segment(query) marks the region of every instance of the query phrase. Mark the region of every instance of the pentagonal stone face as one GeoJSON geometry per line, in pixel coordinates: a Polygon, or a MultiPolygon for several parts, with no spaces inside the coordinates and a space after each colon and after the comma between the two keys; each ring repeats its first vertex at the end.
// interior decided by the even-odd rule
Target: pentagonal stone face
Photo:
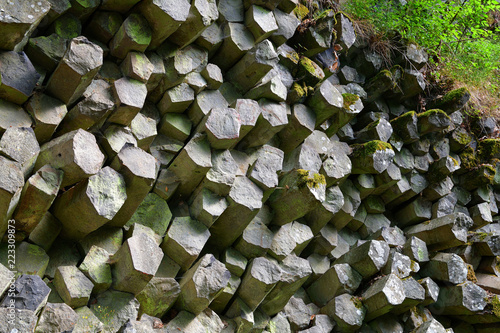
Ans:
{"type": "Polygon", "coordinates": [[[181,84],[166,91],[163,97],[157,106],[158,106],[159,111],[163,114],[170,112],[180,113],[185,111],[194,100],[195,96],[194,90],[186,83],[181,83],[181,84]]]}
{"type": "Polygon", "coordinates": [[[58,100],[42,93],[36,93],[29,101],[26,108],[35,120],[35,126],[34,130],[36,137],[40,144],[44,143],[50,140],[57,127],[68,112],[65,104],[58,100]]]}
{"type": "Polygon", "coordinates": [[[114,258],[116,262],[113,268],[114,289],[132,293],[135,294],[140,292],[147,284],[151,280],[158,269],[164,254],[153,239],[143,234],[129,238],[115,255],[114,258]]]}
{"type": "Polygon", "coordinates": [[[35,169],[39,169],[43,165],[48,164],[64,171],[64,176],[61,188],[70,185],[96,174],[104,163],[104,157],[99,148],[93,135],[83,130],[76,130],[55,139],[42,146],[39,156],[35,165],[35,169]]]}
{"type": "Polygon", "coordinates": [[[109,167],[105,167],[94,176],[72,188],[57,199],[54,204],[52,210],[53,214],[60,220],[63,225],[62,236],[73,239],[81,239],[90,233],[113,219],[124,203],[127,197],[125,186],[125,182],[122,176],[109,167]]]}
{"type": "Polygon", "coordinates": [[[197,314],[204,310],[221,290],[226,287],[231,275],[224,265],[211,254],[207,254],[200,259],[198,263],[193,266],[189,271],[187,271],[180,282],[181,293],[177,302],[177,307],[190,311],[192,313],[197,314]]]}
{"type": "Polygon", "coordinates": [[[102,292],[108,289],[112,282],[111,268],[108,262],[110,258],[110,253],[106,251],[106,250],[94,245],[90,249],[83,261],[79,266],[79,268],[90,280],[94,285],[93,292],[98,293],[102,292]]]}
{"type": "Polygon", "coordinates": [[[338,327],[347,330],[345,331],[355,330],[361,327],[366,313],[366,309],[356,297],[348,294],[343,294],[332,299],[322,310],[322,312],[328,314],[337,323],[338,327]]]}
{"type": "Polygon", "coordinates": [[[66,104],[71,104],[79,98],[90,84],[93,78],[98,72],[103,63],[103,50],[97,45],[93,43],[83,36],[72,39],[66,52],[63,58],[49,80],[46,91],[66,104]]]}
{"type": "Polygon", "coordinates": [[[152,39],[149,48],[154,49],[157,47],[177,29],[188,17],[190,7],[190,3],[186,0],[150,0],[146,1],[142,1],[138,9],[148,21],[152,31],[152,39]]]}
{"type": "Polygon", "coordinates": [[[30,174],[33,168],[40,149],[39,145],[35,136],[33,129],[24,127],[20,127],[16,128],[10,128],[5,131],[0,140],[0,151],[2,154],[19,163],[26,178],[30,174]]]}
{"type": "Polygon", "coordinates": [[[39,75],[24,52],[19,53],[13,52],[2,52],[0,55],[0,66],[2,69],[0,87],[0,98],[20,105],[27,101],[28,98],[34,89],[40,77],[39,75]]]}
{"type": "Polygon", "coordinates": [[[205,126],[207,132],[207,136],[212,148],[217,149],[227,149],[234,145],[238,141],[239,137],[240,123],[235,109],[227,108],[213,108],[206,121],[205,126]]]}
{"type": "Polygon", "coordinates": [[[151,41],[151,29],[146,19],[141,14],[133,13],[127,17],[111,41],[109,46],[111,55],[117,58],[121,59],[125,58],[129,51],[133,51],[144,52],[147,48],[151,41]]]}
{"type": "Polygon", "coordinates": [[[451,283],[457,284],[465,282],[467,278],[467,267],[465,263],[461,257],[456,254],[452,253],[438,253],[432,257],[429,262],[425,265],[421,271],[422,274],[433,279],[450,282],[451,283]]]}
{"type": "Polygon", "coordinates": [[[126,126],[128,126],[130,123],[143,107],[147,96],[147,88],[145,84],[139,81],[125,77],[113,82],[113,91],[116,103],[117,103],[117,108],[108,119],[108,121],[126,126]]]}
{"type": "Polygon", "coordinates": [[[149,193],[142,202],[126,225],[128,227],[134,224],[141,224],[151,228],[157,235],[163,236],[169,226],[172,214],[166,201],[154,193],[149,193]]]}
{"type": "Polygon", "coordinates": [[[207,82],[207,89],[215,90],[217,89],[222,85],[223,81],[223,77],[221,69],[216,65],[214,64],[209,63],[201,73],[203,77],[207,82]]]}
{"type": "Polygon", "coordinates": [[[166,255],[173,259],[176,263],[180,265],[183,271],[187,270],[196,259],[210,236],[210,233],[206,227],[201,223],[188,217],[176,217],[173,221],[161,246],[166,255]],[[185,236],[189,234],[189,238],[185,236]]]}
{"type": "Polygon", "coordinates": [[[8,307],[11,302],[15,303],[15,308],[21,310],[28,310],[32,311],[37,315],[47,302],[48,297],[51,290],[39,276],[35,275],[22,275],[15,281],[13,295],[7,295],[3,300],[0,307],[8,307]]]}
{"type": "Polygon", "coordinates": [[[203,188],[194,199],[190,207],[190,212],[192,216],[209,228],[217,219],[224,211],[228,205],[227,200],[223,197],[221,197],[209,190],[205,188],[203,188]]]}
{"type": "Polygon", "coordinates": [[[123,61],[120,67],[123,74],[133,79],[138,80],[144,83],[147,83],[153,71],[154,67],[145,54],[137,52],[129,52],[126,57],[123,61]]]}
{"type": "Polygon", "coordinates": [[[367,310],[366,320],[370,320],[388,312],[395,306],[399,305],[404,301],[405,297],[404,289],[402,281],[394,274],[390,274],[377,281],[363,293],[363,303],[367,310]]]}
{"type": "Polygon", "coordinates": [[[243,276],[241,285],[236,294],[252,309],[256,309],[266,296],[280,279],[282,272],[280,267],[272,261],[264,257],[259,257],[252,260],[243,276]]]}
{"type": "Polygon", "coordinates": [[[75,266],[60,266],[56,271],[54,280],[54,284],[58,293],[64,301],[64,302],[73,308],[84,306],[88,303],[94,284],[75,266]]]}

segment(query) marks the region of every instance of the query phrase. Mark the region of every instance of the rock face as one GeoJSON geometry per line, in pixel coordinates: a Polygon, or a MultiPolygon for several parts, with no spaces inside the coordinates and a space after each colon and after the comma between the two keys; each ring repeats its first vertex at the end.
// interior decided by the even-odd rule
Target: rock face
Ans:
{"type": "Polygon", "coordinates": [[[500,199],[500,139],[481,137],[499,132],[493,117],[478,120],[479,133],[469,133],[461,119],[471,94],[463,87],[426,102],[427,111],[418,112],[426,85],[424,68],[429,56],[419,45],[401,43],[393,56],[394,67],[384,68],[384,58],[371,49],[345,13],[328,10],[305,14],[328,5],[328,1],[271,0],[0,0],[0,332],[225,332],[320,332],[496,332],[500,330],[500,231],[498,214],[500,199]]]}

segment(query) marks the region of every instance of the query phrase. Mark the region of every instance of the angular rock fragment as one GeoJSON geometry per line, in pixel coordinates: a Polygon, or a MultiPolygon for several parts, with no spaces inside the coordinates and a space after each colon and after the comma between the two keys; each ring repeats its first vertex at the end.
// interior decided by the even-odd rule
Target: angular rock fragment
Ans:
{"type": "Polygon", "coordinates": [[[267,9],[257,5],[252,5],[246,10],[245,17],[245,24],[248,29],[253,35],[255,39],[256,44],[272,35],[274,32],[278,31],[278,26],[273,12],[267,9]]]}
{"type": "Polygon", "coordinates": [[[355,270],[366,280],[380,271],[387,262],[389,255],[389,247],[387,243],[383,241],[371,240],[351,249],[351,250],[343,255],[334,262],[336,264],[340,264],[347,263],[355,270]]]}
{"type": "Polygon", "coordinates": [[[133,13],[125,19],[109,44],[110,54],[119,59],[124,59],[130,51],[144,52],[151,42],[152,36],[151,29],[145,17],[137,13],[133,13]]]}
{"type": "Polygon", "coordinates": [[[443,281],[449,282],[455,284],[460,284],[466,281],[467,277],[467,267],[465,263],[462,258],[457,255],[453,253],[438,253],[431,257],[429,262],[422,268],[420,273],[427,277],[438,280],[443,281]]]}
{"type": "Polygon", "coordinates": [[[221,249],[227,247],[233,243],[239,236],[259,211],[262,206],[262,201],[263,191],[247,177],[236,177],[236,178],[227,198],[229,205],[210,228],[211,238],[210,236],[209,244],[221,249]]]}
{"type": "Polygon", "coordinates": [[[90,249],[85,257],[83,261],[78,267],[90,280],[93,284],[93,293],[97,294],[105,291],[111,286],[112,282],[111,268],[108,262],[110,258],[110,253],[104,249],[94,245],[90,249]]]}
{"type": "Polygon", "coordinates": [[[176,217],[172,222],[170,227],[161,245],[161,247],[165,254],[171,258],[181,267],[182,271],[186,271],[194,262],[199,255],[205,244],[210,236],[210,231],[201,223],[188,217],[176,217]],[[189,239],[185,237],[186,233],[190,235],[189,239]]]}
{"type": "Polygon", "coordinates": [[[32,176],[28,179],[23,189],[19,203],[13,216],[16,221],[16,230],[23,231],[29,233],[34,230],[37,225],[41,221],[55,199],[61,184],[63,176],[63,172],[53,168],[49,165],[46,165],[41,168],[32,176]]]}
{"type": "Polygon", "coordinates": [[[163,114],[170,112],[180,113],[185,111],[194,100],[195,96],[195,93],[192,88],[190,88],[188,84],[182,82],[181,84],[166,91],[161,100],[157,105],[159,111],[163,114]]]}
{"type": "Polygon", "coordinates": [[[325,306],[321,309],[321,313],[326,314],[336,322],[338,328],[347,332],[353,332],[359,329],[362,325],[366,313],[366,309],[361,302],[356,296],[352,296],[348,294],[342,294],[333,299],[325,306]]]}
{"type": "Polygon", "coordinates": [[[427,247],[432,251],[437,251],[465,244],[467,241],[467,231],[473,224],[471,218],[462,213],[456,213],[428,221],[405,229],[405,233],[409,236],[417,237],[426,243],[427,247]]]}
{"type": "Polygon", "coordinates": [[[88,303],[94,284],[75,266],[59,266],[55,273],[54,284],[58,293],[67,305],[73,308],[84,306],[88,303]]]}
{"type": "Polygon", "coordinates": [[[131,318],[137,318],[139,306],[140,305],[136,298],[132,294],[124,292],[112,290],[109,290],[97,296],[95,300],[90,306],[91,310],[97,318],[101,321],[104,326],[103,332],[116,332],[131,318]]]}
{"type": "Polygon", "coordinates": [[[291,222],[281,226],[279,230],[274,235],[269,252],[271,256],[279,260],[283,260],[291,254],[294,253],[298,256],[311,240],[313,238],[313,234],[308,226],[297,222],[291,222]]]}
{"type": "Polygon", "coordinates": [[[51,290],[39,276],[33,275],[20,275],[15,281],[12,288],[8,289],[11,290],[3,300],[0,306],[0,308],[9,308],[9,304],[14,304],[14,308],[18,310],[30,310],[35,316],[38,315],[47,302],[48,297],[51,290]]]}
{"type": "MultiPolygon", "coordinates": [[[[344,197],[339,187],[335,186],[330,186],[332,187],[327,188],[325,194],[325,200],[315,209],[306,214],[304,217],[310,227],[313,234],[316,235],[324,231],[322,230],[328,227],[327,223],[330,222],[335,214],[338,213],[344,204],[344,197]]],[[[317,252],[324,248],[324,244],[318,243],[314,246],[317,252]]]]}
{"type": "Polygon", "coordinates": [[[353,154],[351,155],[352,169],[352,174],[362,174],[367,173],[376,174],[381,173],[386,170],[395,155],[391,145],[381,141],[374,140],[364,144],[353,145],[353,154]]]}
{"type": "Polygon", "coordinates": [[[0,76],[0,98],[13,103],[20,105],[27,101],[36,86],[39,79],[40,75],[34,67],[24,52],[2,52],[0,55],[0,66],[2,69],[0,76]]]}
{"type": "Polygon", "coordinates": [[[267,253],[271,246],[274,233],[266,226],[269,224],[272,217],[268,207],[264,205],[259,212],[243,231],[241,236],[234,242],[234,247],[248,259],[263,256],[267,253]]]}
{"type": "Polygon", "coordinates": [[[447,286],[440,289],[439,297],[436,303],[432,307],[433,312],[439,309],[441,315],[456,315],[460,316],[467,315],[471,315],[483,310],[486,305],[487,294],[485,290],[470,281],[466,281],[465,283],[454,286],[447,286]]]}
{"type": "Polygon", "coordinates": [[[264,257],[259,257],[254,259],[250,262],[244,275],[243,275],[241,284],[237,292],[237,296],[248,305],[250,309],[255,310],[280,280],[282,273],[281,268],[274,262],[264,257]]]}
{"type": "Polygon", "coordinates": [[[198,262],[185,273],[182,279],[179,283],[181,290],[179,297],[176,303],[176,307],[190,312],[197,315],[209,306],[218,293],[224,289],[229,281],[231,275],[224,265],[211,254],[207,254],[201,258],[198,262]]]}
{"type": "Polygon", "coordinates": [[[105,224],[111,221],[126,201],[127,196],[125,188],[125,182],[122,176],[117,172],[109,167],[105,167],[96,174],[72,188],[56,199],[52,208],[52,212],[57,219],[62,222],[63,228],[61,233],[65,238],[76,239],[81,239],[93,231],[105,224]]]}
{"type": "Polygon", "coordinates": [[[175,44],[180,46],[181,48],[195,41],[202,33],[205,29],[209,27],[212,23],[218,19],[219,14],[217,10],[217,5],[215,0],[196,0],[190,6],[189,13],[184,22],[182,22],[178,29],[169,36],[169,40],[175,44]]]}
{"type": "Polygon", "coordinates": [[[53,303],[47,303],[42,312],[35,331],[37,333],[52,331],[73,331],[74,328],[78,319],[78,314],[70,307],[66,304],[62,303],[57,304],[53,303]]]}
{"type": "Polygon", "coordinates": [[[146,99],[147,92],[147,88],[145,84],[139,81],[127,77],[123,77],[113,82],[112,88],[117,107],[109,117],[107,121],[121,125],[128,126],[143,107],[146,99]]]}
{"type": "Polygon", "coordinates": [[[103,50],[97,45],[91,42],[83,36],[72,39],[64,56],[48,81],[46,89],[47,93],[55,97],[68,105],[73,104],[84,92],[100,69],[103,63],[103,50]]]}
{"type": "Polygon", "coordinates": [[[224,38],[222,44],[214,57],[211,61],[218,66],[225,72],[238,62],[245,54],[248,51],[254,47],[255,41],[251,32],[246,28],[244,24],[235,22],[228,22],[223,28],[223,34],[224,38]]]}

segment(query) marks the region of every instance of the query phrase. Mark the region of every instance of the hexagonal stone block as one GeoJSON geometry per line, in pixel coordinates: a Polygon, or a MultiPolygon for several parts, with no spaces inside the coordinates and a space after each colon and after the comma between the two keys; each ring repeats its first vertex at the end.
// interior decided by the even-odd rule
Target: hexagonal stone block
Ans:
{"type": "Polygon", "coordinates": [[[102,292],[106,290],[110,287],[112,283],[112,279],[111,268],[108,262],[110,259],[111,254],[104,249],[97,246],[93,245],[88,252],[83,261],[78,267],[90,280],[94,285],[93,289],[93,293],[97,294],[102,292]]]}
{"type": "Polygon", "coordinates": [[[152,36],[151,29],[145,17],[137,13],[133,13],[125,19],[109,44],[110,54],[119,59],[124,59],[129,52],[132,51],[144,52],[150,44],[152,36]]]}
{"type": "Polygon", "coordinates": [[[252,33],[255,39],[255,44],[265,39],[270,36],[275,32],[278,31],[278,26],[273,12],[265,8],[253,4],[250,8],[248,8],[245,14],[245,24],[252,33]]]}
{"type": "Polygon", "coordinates": [[[88,303],[94,284],[75,266],[59,266],[55,273],[54,284],[58,293],[67,305],[73,308],[84,306],[88,303]]]}
{"type": "Polygon", "coordinates": [[[363,323],[366,313],[366,309],[361,302],[356,296],[352,296],[348,294],[342,294],[333,299],[325,306],[321,309],[321,313],[326,314],[335,321],[338,327],[346,331],[346,332],[355,331],[360,328],[363,323]]]}
{"type": "Polygon", "coordinates": [[[219,261],[211,254],[207,254],[201,258],[198,262],[185,273],[180,283],[181,292],[177,301],[176,307],[190,312],[194,314],[198,314],[207,308],[220,291],[222,291],[228,284],[231,274],[226,268],[224,264],[219,261]]]}
{"type": "Polygon", "coordinates": [[[126,201],[127,196],[123,177],[117,172],[109,167],[105,167],[93,176],[73,187],[55,200],[52,210],[54,216],[60,220],[63,226],[62,236],[73,239],[81,239],[93,231],[105,224],[111,221],[126,201]]]}
{"type": "Polygon", "coordinates": [[[132,51],[127,54],[125,58],[122,62],[120,66],[121,71],[124,75],[136,80],[146,83],[149,79],[153,71],[154,67],[145,54],[137,52],[132,51]]]}
{"type": "Polygon", "coordinates": [[[157,105],[159,111],[163,114],[169,112],[180,113],[184,112],[195,99],[195,93],[193,89],[186,83],[181,83],[181,84],[170,89],[166,91],[163,97],[157,105]]]}
{"type": "Polygon", "coordinates": [[[97,45],[91,42],[85,37],[82,36],[72,39],[64,56],[48,81],[46,89],[47,93],[59,99],[68,105],[73,104],[84,92],[100,69],[103,63],[103,50],[97,45]]]}
{"type": "Polygon", "coordinates": [[[179,284],[174,278],[160,277],[153,277],[142,291],[136,295],[137,299],[140,302],[139,315],[145,314],[156,317],[163,317],[166,313],[173,305],[177,299],[181,291],[179,284]]]}
{"type": "Polygon", "coordinates": [[[35,93],[29,101],[26,107],[27,110],[35,120],[35,125],[34,132],[37,139],[40,144],[49,141],[58,126],[68,112],[65,104],[58,100],[42,93],[35,93]]]}
{"type": "Polygon", "coordinates": [[[204,123],[203,128],[207,134],[208,139],[212,148],[217,149],[228,149],[236,144],[239,140],[240,122],[235,109],[229,108],[214,108],[207,117],[204,123]]]}
{"type": "Polygon", "coordinates": [[[127,127],[143,107],[147,96],[147,88],[144,83],[131,78],[123,77],[113,82],[113,91],[117,107],[110,116],[107,121],[123,125],[127,127]]]}
{"type": "Polygon", "coordinates": [[[186,271],[194,262],[201,252],[207,241],[210,236],[210,232],[208,230],[201,222],[194,220],[189,217],[176,217],[172,222],[170,227],[161,245],[162,248],[166,255],[173,259],[176,263],[180,265],[182,271],[186,271]],[[185,237],[190,234],[189,238],[185,237]]]}
{"type": "Polygon", "coordinates": [[[148,283],[154,276],[161,262],[164,255],[154,240],[144,234],[129,238],[115,254],[113,257],[115,263],[112,270],[114,283],[113,288],[117,290],[128,292],[135,294],[139,293],[148,283]]]}

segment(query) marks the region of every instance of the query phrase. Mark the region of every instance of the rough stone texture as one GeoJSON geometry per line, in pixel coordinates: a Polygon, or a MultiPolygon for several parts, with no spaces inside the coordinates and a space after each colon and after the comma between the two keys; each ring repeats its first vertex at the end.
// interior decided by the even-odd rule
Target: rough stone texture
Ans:
{"type": "Polygon", "coordinates": [[[36,333],[40,332],[61,331],[73,331],[74,328],[78,319],[78,314],[71,308],[66,304],[62,303],[56,304],[48,302],[41,314],[35,331],[36,333]]]}
{"type": "Polygon", "coordinates": [[[127,239],[120,249],[113,255],[113,259],[114,263],[112,271],[113,277],[113,288],[116,290],[137,294],[143,289],[154,276],[160,264],[164,254],[153,239],[143,234],[141,234],[127,239]]]}
{"type": "Polygon", "coordinates": [[[15,103],[20,105],[27,101],[27,100],[33,91],[41,75],[36,70],[24,52],[17,53],[15,52],[2,52],[0,55],[0,65],[2,69],[0,84],[0,98],[10,102],[15,103]]]}
{"type": "Polygon", "coordinates": [[[112,282],[111,268],[108,262],[110,258],[110,253],[104,249],[97,246],[93,245],[88,252],[83,261],[78,267],[90,280],[93,284],[93,293],[97,294],[105,291],[111,286],[112,282]]]}
{"type": "Polygon", "coordinates": [[[46,90],[49,94],[57,98],[67,104],[73,104],[83,94],[85,90],[90,84],[94,76],[97,74],[103,63],[103,50],[97,45],[91,42],[86,37],[79,37],[72,39],[65,54],[49,80],[46,90]]]}
{"type": "Polygon", "coordinates": [[[99,321],[101,321],[104,327],[103,332],[118,332],[121,327],[131,318],[137,318],[139,306],[140,305],[136,298],[132,294],[119,291],[109,290],[97,296],[95,303],[91,304],[90,308],[99,321]]]}
{"type": "Polygon", "coordinates": [[[63,227],[61,233],[62,236],[72,239],[81,239],[105,224],[111,221],[126,201],[127,196],[125,188],[125,182],[122,176],[117,172],[109,167],[105,167],[96,174],[81,182],[77,186],[73,187],[55,200],[52,210],[53,215],[61,222],[63,227]]]}
{"type": "Polygon", "coordinates": [[[181,292],[179,285],[179,283],[172,278],[158,277],[153,277],[143,290],[135,296],[140,304],[139,315],[145,314],[157,317],[163,317],[167,311],[171,308],[181,292]]]}
{"type": "Polygon", "coordinates": [[[93,283],[75,266],[59,266],[55,273],[54,284],[58,293],[67,305],[73,308],[84,306],[88,303],[93,287],[93,283]]]}
{"type": "Polygon", "coordinates": [[[179,297],[176,303],[177,308],[188,311],[196,315],[203,311],[213,300],[216,296],[227,284],[231,275],[224,265],[211,254],[208,254],[203,257],[185,273],[182,279],[179,283],[181,290],[179,297]]]}

